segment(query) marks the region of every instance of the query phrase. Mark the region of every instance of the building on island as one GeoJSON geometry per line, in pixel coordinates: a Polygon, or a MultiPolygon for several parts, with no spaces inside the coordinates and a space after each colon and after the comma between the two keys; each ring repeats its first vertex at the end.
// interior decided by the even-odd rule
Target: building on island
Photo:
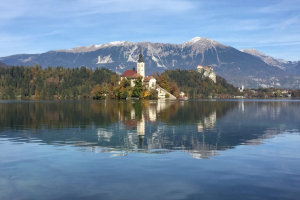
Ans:
{"type": "Polygon", "coordinates": [[[137,69],[136,71],[134,67],[132,70],[126,70],[121,76],[121,80],[125,79],[130,81],[130,86],[133,87],[135,86],[135,81],[140,78],[141,79],[143,84],[148,90],[152,90],[155,89],[158,93],[158,98],[162,98],[162,99],[166,98],[175,99],[177,98],[171,94],[167,91],[160,87],[157,83],[156,79],[152,76],[145,76],[145,64],[143,60],[143,56],[141,52],[139,55],[139,58],[137,62],[137,69]]]}
{"type": "Polygon", "coordinates": [[[146,87],[148,90],[155,89],[156,89],[156,79],[152,76],[148,76],[144,79],[144,83],[146,87]]]}
{"type": "Polygon", "coordinates": [[[210,78],[215,84],[216,82],[216,74],[211,66],[206,66],[198,65],[197,68],[197,70],[199,73],[203,73],[204,76],[210,78]]]}
{"type": "Polygon", "coordinates": [[[167,98],[171,99],[175,99],[177,98],[173,95],[169,93],[169,92],[162,88],[161,88],[158,84],[156,89],[158,93],[158,98],[161,99],[167,98]]]}
{"type": "Polygon", "coordinates": [[[131,69],[133,70],[126,70],[121,76],[121,80],[126,79],[130,81],[130,86],[133,87],[135,86],[135,83],[136,79],[141,78],[143,81],[143,79],[142,75],[136,72],[135,68],[131,69]]]}

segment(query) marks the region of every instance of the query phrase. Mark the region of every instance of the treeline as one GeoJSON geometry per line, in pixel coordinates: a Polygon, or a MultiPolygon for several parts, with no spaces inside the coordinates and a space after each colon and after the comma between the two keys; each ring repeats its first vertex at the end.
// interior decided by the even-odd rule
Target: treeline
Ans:
{"type": "MultiPolygon", "coordinates": [[[[27,67],[19,66],[0,68],[0,99],[81,99],[88,98],[101,99],[105,98],[118,99],[136,98],[145,99],[157,99],[157,91],[146,89],[141,80],[137,79],[133,88],[130,81],[125,79],[121,80],[119,75],[107,69],[103,68],[92,69],[84,67],[76,68],[50,67],[43,69],[40,65],[27,67]]],[[[222,98],[230,98],[231,96],[240,94],[236,88],[229,84],[222,78],[217,76],[217,81],[216,85],[213,81],[194,70],[169,70],[163,73],[154,75],[158,84],[178,98],[181,90],[190,98],[205,98],[209,97],[222,98]]]]}
{"type": "Polygon", "coordinates": [[[229,98],[240,94],[237,88],[230,84],[224,79],[221,77],[217,76],[215,84],[211,79],[204,76],[203,73],[200,73],[195,70],[181,70],[168,70],[161,74],[156,76],[158,82],[162,87],[170,92],[176,96],[178,96],[180,91],[182,91],[186,93],[188,97],[193,98],[205,98],[209,97],[218,98],[229,98]]]}
{"type": "Polygon", "coordinates": [[[245,89],[245,91],[243,91],[243,96],[246,98],[300,98],[300,90],[298,89],[288,89],[270,88],[260,88],[258,89],[245,89]]]}
{"type": "Polygon", "coordinates": [[[3,99],[71,99],[90,98],[92,89],[97,85],[101,85],[105,84],[113,88],[117,83],[119,75],[107,69],[98,69],[94,70],[84,67],[71,69],[62,67],[49,67],[45,69],[37,65],[38,66],[26,67],[14,67],[0,68],[0,98],[3,99]]]}
{"type": "Polygon", "coordinates": [[[75,68],[53,67],[49,67],[45,69],[37,65],[38,66],[23,67],[25,66],[15,67],[0,68],[0,99],[57,99],[61,100],[66,99],[102,99],[106,98],[115,99],[138,98],[147,99],[157,99],[157,94],[156,90],[148,91],[142,83],[141,79],[136,80],[134,88],[130,86],[130,81],[125,79],[121,81],[119,75],[105,68],[98,68],[94,70],[86,67],[75,68]]]}
{"type": "MultiPolygon", "coordinates": [[[[137,99],[157,99],[158,97],[158,92],[154,89],[148,90],[145,85],[144,86],[141,78],[139,78],[134,81],[134,85],[132,88],[130,80],[124,79],[120,81],[120,85],[119,83],[110,94],[109,92],[109,96],[116,99],[139,98],[137,99]]],[[[103,94],[101,95],[96,95],[96,96],[98,100],[98,96],[101,98],[103,98],[103,94]]]]}

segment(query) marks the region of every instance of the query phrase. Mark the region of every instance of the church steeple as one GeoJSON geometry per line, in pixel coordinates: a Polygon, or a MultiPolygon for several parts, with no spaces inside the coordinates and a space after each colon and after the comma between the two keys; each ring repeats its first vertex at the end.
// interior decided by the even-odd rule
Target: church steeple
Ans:
{"type": "Polygon", "coordinates": [[[143,58],[142,51],[140,51],[138,62],[141,63],[139,62],[143,62],[143,58]]]}
{"type": "Polygon", "coordinates": [[[143,61],[143,56],[141,51],[140,50],[139,58],[137,62],[137,73],[139,73],[143,78],[144,80],[145,74],[145,63],[143,61]]]}

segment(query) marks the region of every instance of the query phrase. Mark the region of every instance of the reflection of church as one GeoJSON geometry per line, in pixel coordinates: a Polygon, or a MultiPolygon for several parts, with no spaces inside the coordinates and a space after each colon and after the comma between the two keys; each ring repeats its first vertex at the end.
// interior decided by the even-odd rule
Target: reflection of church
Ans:
{"type": "MultiPolygon", "coordinates": [[[[168,151],[173,149],[182,150],[191,154],[193,158],[208,158],[217,154],[218,140],[214,143],[211,142],[212,137],[221,137],[216,135],[215,125],[217,120],[217,113],[215,109],[204,115],[199,115],[200,119],[194,119],[199,122],[193,126],[187,125],[189,126],[180,125],[176,124],[173,126],[169,124],[167,125],[161,122],[161,116],[166,114],[169,115],[170,110],[183,108],[190,105],[180,102],[159,100],[157,101],[149,101],[139,104],[140,102],[132,102],[126,106],[124,106],[123,114],[119,113],[120,126],[116,131],[117,133],[121,129],[127,132],[121,134],[123,142],[118,145],[124,152],[139,151],[145,152],[152,151],[168,151]]],[[[111,133],[104,133],[100,130],[99,132],[101,136],[102,141],[106,142],[112,138],[111,133]]]]}
{"type": "Polygon", "coordinates": [[[215,125],[217,117],[216,116],[216,111],[212,112],[211,114],[200,121],[197,126],[198,132],[203,132],[205,130],[213,129],[215,125]]]}
{"type": "MultiPolygon", "coordinates": [[[[130,110],[130,117],[124,118],[121,114],[120,116],[120,120],[124,122],[123,123],[128,131],[128,139],[127,144],[133,148],[137,148],[137,140],[140,148],[144,147],[143,146],[146,129],[147,124],[151,123],[155,123],[157,120],[157,115],[166,108],[170,106],[175,102],[171,102],[163,100],[159,100],[157,101],[148,101],[147,108],[143,110],[142,114],[141,115],[137,114],[137,112],[133,105],[130,110]]],[[[149,145],[148,143],[147,146],[149,145]]]]}

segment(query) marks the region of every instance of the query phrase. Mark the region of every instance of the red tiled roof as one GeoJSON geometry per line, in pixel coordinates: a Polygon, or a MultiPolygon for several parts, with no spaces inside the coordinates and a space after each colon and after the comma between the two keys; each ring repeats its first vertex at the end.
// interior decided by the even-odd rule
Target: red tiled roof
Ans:
{"type": "Polygon", "coordinates": [[[138,73],[135,74],[130,77],[131,78],[138,78],[143,77],[138,73]]]}
{"type": "Polygon", "coordinates": [[[152,76],[149,76],[145,77],[144,81],[146,82],[151,81],[149,80],[155,77],[152,76]]]}
{"type": "Polygon", "coordinates": [[[120,76],[125,77],[131,77],[136,74],[136,71],[132,70],[127,70],[120,76]]]}

